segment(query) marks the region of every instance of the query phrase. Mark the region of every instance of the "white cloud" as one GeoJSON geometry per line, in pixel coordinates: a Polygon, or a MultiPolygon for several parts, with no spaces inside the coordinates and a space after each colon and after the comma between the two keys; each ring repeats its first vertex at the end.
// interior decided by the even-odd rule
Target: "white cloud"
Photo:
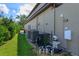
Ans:
{"type": "Polygon", "coordinates": [[[17,15],[28,15],[31,11],[35,5],[36,4],[32,4],[28,3],[29,4],[22,4],[19,9],[19,13],[18,11],[17,15]]]}
{"type": "Polygon", "coordinates": [[[13,13],[16,13],[15,9],[14,11],[13,9],[13,13]]]}
{"type": "Polygon", "coordinates": [[[10,13],[9,12],[9,11],[8,7],[4,4],[0,4],[0,11],[6,14],[10,13]]]}

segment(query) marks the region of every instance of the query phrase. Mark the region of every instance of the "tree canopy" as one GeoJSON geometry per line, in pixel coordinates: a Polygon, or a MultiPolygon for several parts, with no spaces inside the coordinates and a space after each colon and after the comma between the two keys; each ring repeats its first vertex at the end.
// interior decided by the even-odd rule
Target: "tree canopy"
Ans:
{"type": "Polygon", "coordinates": [[[19,24],[19,23],[14,22],[12,19],[5,17],[0,17],[0,45],[5,41],[7,41],[11,39],[14,35],[20,31],[21,27],[19,24]]]}
{"type": "Polygon", "coordinates": [[[25,15],[22,15],[15,17],[21,20],[20,21],[19,23],[22,27],[23,28],[26,23],[27,19],[27,16],[25,15]]]}

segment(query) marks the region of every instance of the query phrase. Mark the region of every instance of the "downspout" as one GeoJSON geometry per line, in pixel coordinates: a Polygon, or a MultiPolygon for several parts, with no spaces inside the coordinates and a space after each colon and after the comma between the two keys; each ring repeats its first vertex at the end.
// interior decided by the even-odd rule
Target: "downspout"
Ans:
{"type": "Polygon", "coordinates": [[[55,25],[56,21],[56,13],[55,6],[55,2],[53,6],[54,8],[54,36],[56,34],[55,32],[56,28],[55,30],[56,23],[55,25]]]}
{"type": "Polygon", "coordinates": [[[53,40],[53,35],[57,34],[55,33],[55,29],[56,23],[55,25],[56,21],[55,18],[56,16],[55,11],[56,13],[55,8],[55,3],[53,4],[52,5],[54,11],[53,14],[54,12],[53,18],[54,16],[53,27],[53,34],[51,30],[51,44],[53,40]]]}
{"type": "Polygon", "coordinates": [[[38,32],[38,18],[37,16],[36,23],[36,29],[38,32]]]}
{"type": "Polygon", "coordinates": [[[52,5],[54,12],[52,13],[54,13],[53,17],[54,17],[53,21],[54,19],[53,24],[53,34],[51,30],[51,42],[53,48],[53,36],[56,35],[55,30],[56,26],[55,28],[56,24],[55,25],[56,21],[56,17],[55,19],[56,15],[55,13],[56,13],[55,7],[55,3],[53,4],[52,5]]]}

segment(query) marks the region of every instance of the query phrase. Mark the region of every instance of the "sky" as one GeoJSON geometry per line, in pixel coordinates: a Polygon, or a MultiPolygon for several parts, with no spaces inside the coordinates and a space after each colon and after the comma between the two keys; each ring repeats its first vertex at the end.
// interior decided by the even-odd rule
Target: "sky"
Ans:
{"type": "Polygon", "coordinates": [[[3,12],[5,16],[9,17],[12,16],[15,21],[19,21],[19,19],[15,19],[16,16],[19,15],[24,15],[28,16],[32,9],[34,8],[35,4],[36,3],[25,3],[27,4],[23,3],[25,4],[21,3],[1,3],[0,6],[0,13],[2,11],[3,12]]]}

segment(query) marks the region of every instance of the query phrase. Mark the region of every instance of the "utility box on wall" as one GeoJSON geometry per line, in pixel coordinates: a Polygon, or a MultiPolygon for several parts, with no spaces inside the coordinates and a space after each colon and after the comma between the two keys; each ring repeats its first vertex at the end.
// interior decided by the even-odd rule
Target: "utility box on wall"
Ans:
{"type": "Polygon", "coordinates": [[[71,40],[71,30],[64,30],[64,39],[69,40],[71,40]]]}

